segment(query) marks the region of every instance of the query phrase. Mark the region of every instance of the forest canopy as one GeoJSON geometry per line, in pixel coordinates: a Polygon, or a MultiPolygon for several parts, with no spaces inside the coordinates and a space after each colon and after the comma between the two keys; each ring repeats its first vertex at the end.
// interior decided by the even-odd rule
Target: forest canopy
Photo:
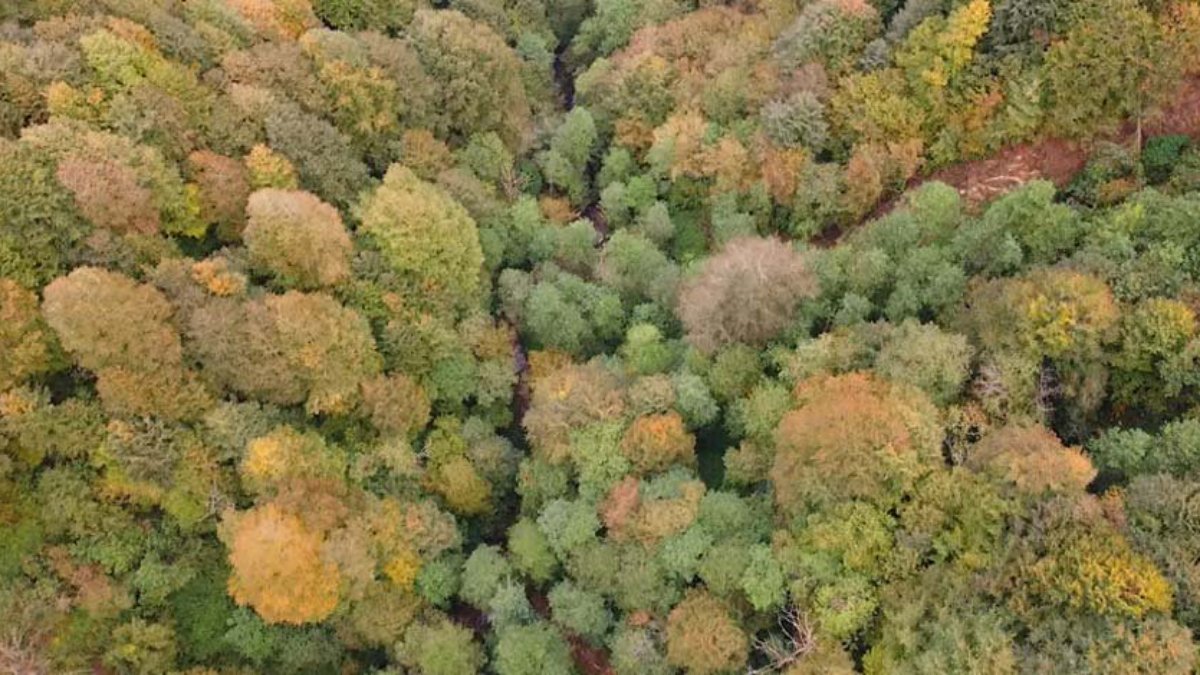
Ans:
{"type": "Polygon", "coordinates": [[[0,673],[129,675],[633,675],[990,673],[1192,674],[1198,667],[1200,616],[1200,122],[1200,3],[1185,0],[0,0],[0,673]]]}

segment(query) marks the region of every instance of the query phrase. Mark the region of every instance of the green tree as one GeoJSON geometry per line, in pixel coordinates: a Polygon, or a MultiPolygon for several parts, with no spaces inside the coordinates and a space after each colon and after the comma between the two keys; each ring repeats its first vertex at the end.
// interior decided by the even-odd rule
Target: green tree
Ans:
{"type": "Polygon", "coordinates": [[[419,4],[418,0],[316,0],[312,3],[315,14],[334,28],[345,31],[371,29],[381,31],[402,29],[411,21],[419,4]]]}
{"type": "Polygon", "coordinates": [[[551,139],[549,148],[539,155],[538,159],[548,183],[562,190],[577,204],[582,202],[587,190],[587,170],[593,156],[598,137],[592,115],[583,107],[574,107],[565,117],[551,139]]]}
{"type": "Polygon", "coordinates": [[[427,675],[473,675],[481,670],[484,663],[482,650],[468,629],[455,623],[444,617],[438,617],[428,621],[417,621],[408,627],[401,642],[395,648],[401,664],[427,675]]]}
{"type": "Polygon", "coordinates": [[[530,111],[520,77],[521,65],[515,54],[491,28],[473,21],[457,11],[439,11],[419,9],[409,27],[410,39],[427,73],[439,86],[439,94],[434,109],[441,111],[439,127],[447,133],[465,138],[475,133],[496,132],[511,150],[521,146],[529,123],[530,111]]]}
{"type": "Polygon", "coordinates": [[[553,620],[564,628],[595,643],[601,641],[607,633],[612,623],[612,616],[603,598],[598,594],[578,586],[566,579],[551,589],[548,595],[553,620]]]}
{"type": "Polygon", "coordinates": [[[400,279],[411,302],[459,312],[477,306],[480,300],[483,255],[476,226],[466,210],[440,189],[417,178],[409,169],[396,165],[388,170],[381,186],[362,202],[359,210],[360,232],[368,236],[400,279]]]}
{"type": "Polygon", "coordinates": [[[1113,128],[1124,119],[1133,119],[1137,123],[1139,148],[1143,119],[1173,91],[1179,71],[1169,44],[1156,20],[1134,0],[1107,0],[1078,6],[1065,37],[1052,46],[1046,56],[1047,87],[1051,98],[1050,123],[1060,132],[1083,137],[1098,130],[1113,128]]]}
{"type": "Polygon", "coordinates": [[[553,627],[543,622],[538,622],[529,625],[513,627],[501,632],[495,645],[492,665],[499,675],[571,675],[574,671],[569,645],[553,627]]]}

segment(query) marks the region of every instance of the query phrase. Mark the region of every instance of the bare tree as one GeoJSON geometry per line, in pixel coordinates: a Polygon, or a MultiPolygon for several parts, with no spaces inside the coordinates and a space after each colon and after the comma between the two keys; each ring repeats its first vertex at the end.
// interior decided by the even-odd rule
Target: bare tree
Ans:
{"type": "Polygon", "coordinates": [[[802,614],[797,608],[790,606],[782,611],[778,618],[779,634],[773,633],[766,638],[755,638],[753,648],[755,652],[766,658],[766,664],[757,668],[750,666],[747,670],[747,675],[764,675],[768,673],[781,672],[816,649],[816,638],[813,628],[806,615],[802,614]]]}

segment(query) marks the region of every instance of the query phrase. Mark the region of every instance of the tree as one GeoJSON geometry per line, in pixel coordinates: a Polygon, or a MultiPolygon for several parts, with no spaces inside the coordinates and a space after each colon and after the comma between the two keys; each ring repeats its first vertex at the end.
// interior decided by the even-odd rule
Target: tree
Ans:
{"type": "Polygon", "coordinates": [[[693,465],[695,461],[694,448],[695,440],[686,430],[679,414],[672,411],[665,414],[642,416],[635,420],[626,431],[621,442],[621,452],[629,459],[635,470],[641,473],[649,473],[663,471],[677,464],[685,466],[693,465]]]}
{"type": "Polygon", "coordinates": [[[1069,15],[1070,2],[1063,0],[999,0],[995,3],[994,15],[987,41],[994,47],[1001,49],[1027,49],[1033,47],[1043,47],[1046,41],[1060,34],[1069,15]]]}
{"type": "Polygon", "coordinates": [[[75,156],[69,156],[59,163],[55,176],[60,184],[71,192],[79,212],[95,226],[123,233],[155,234],[160,230],[159,214],[153,202],[153,196],[148,189],[139,184],[137,174],[126,166],[110,160],[92,160],[75,156]]]}
{"type": "Polygon", "coordinates": [[[1119,352],[1112,357],[1114,368],[1113,398],[1121,404],[1144,409],[1156,413],[1168,410],[1172,398],[1179,393],[1177,387],[1164,386],[1164,381],[1171,382],[1177,356],[1185,351],[1197,330],[1196,318],[1191,308],[1180,302],[1164,298],[1151,298],[1136,305],[1121,318],[1120,327],[1121,338],[1119,352]]]}
{"type": "Polygon", "coordinates": [[[202,386],[184,369],[181,337],[170,321],[174,311],[164,295],[152,286],[137,283],[128,277],[94,267],[80,267],[67,276],[56,280],[44,289],[43,313],[47,322],[56,332],[63,347],[82,366],[96,373],[102,400],[110,410],[145,414],[156,413],[175,418],[197,416],[211,402],[202,386]]]}
{"type": "Polygon", "coordinates": [[[803,256],[781,241],[773,239],[745,238],[731,241],[717,254],[706,260],[697,276],[685,282],[679,298],[679,314],[687,332],[688,340],[700,350],[710,353],[725,345],[740,342],[759,347],[776,337],[792,324],[800,302],[817,294],[816,281],[803,256]]]}
{"type": "Polygon", "coordinates": [[[482,669],[484,662],[482,650],[469,630],[444,617],[439,617],[432,621],[418,621],[409,626],[396,649],[401,663],[426,675],[473,675],[482,669]]]}
{"type": "Polygon", "coordinates": [[[881,32],[882,27],[878,11],[864,0],[839,1],[835,0],[820,0],[804,7],[798,17],[778,38],[774,47],[777,56],[784,68],[793,69],[811,62],[819,62],[837,76],[850,71],[865,46],[881,32]]]}
{"type": "Polygon", "coordinates": [[[376,30],[385,31],[402,29],[411,21],[419,3],[415,0],[316,0],[312,3],[315,14],[331,26],[341,31],[365,30],[376,30]]]}
{"type": "Polygon", "coordinates": [[[574,204],[581,203],[588,187],[586,171],[593,155],[597,140],[597,131],[591,114],[584,107],[575,107],[565,117],[552,138],[548,149],[538,157],[548,183],[566,192],[574,204]]]}
{"type": "Polygon", "coordinates": [[[299,186],[298,178],[294,167],[288,159],[262,144],[255,144],[243,159],[247,171],[250,188],[255,189],[273,188],[283,190],[296,190],[299,186]]]}
{"type": "Polygon", "coordinates": [[[528,625],[515,626],[501,632],[495,645],[492,666],[499,675],[569,675],[574,672],[569,645],[557,631],[547,623],[536,622],[528,625]]]}
{"type": "Polygon", "coordinates": [[[410,302],[450,311],[461,311],[477,306],[480,298],[483,255],[475,222],[460,205],[440,189],[419,179],[407,168],[395,165],[388,170],[381,186],[363,201],[359,209],[360,232],[369,236],[403,284],[410,302]]]}
{"type": "MultiPolygon", "coordinates": [[[[187,161],[192,179],[199,190],[200,216],[207,223],[215,226],[216,234],[224,241],[234,241],[239,237],[245,225],[246,202],[251,191],[251,174],[244,162],[209,151],[192,152],[187,161]]],[[[264,146],[256,146],[256,149],[266,150],[264,146]]]]}
{"type": "Polygon", "coordinates": [[[933,324],[922,324],[909,319],[893,330],[877,355],[875,369],[884,377],[917,387],[926,393],[935,404],[945,405],[957,398],[969,376],[973,350],[964,336],[943,331],[933,324]]]}
{"type": "Polygon", "coordinates": [[[987,31],[992,14],[988,0],[973,0],[954,10],[946,18],[936,15],[921,22],[905,39],[895,55],[896,65],[904,70],[912,90],[933,113],[938,114],[944,110],[946,89],[970,63],[974,55],[974,46],[987,31]]]}
{"type": "Polygon", "coordinates": [[[378,377],[361,383],[361,407],[375,428],[382,433],[393,433],[405,436],[410,436],[425,428],[430,418],[431,406],[428,396],[422,387],[407,376],[401,373],[392,374],[378,377]]]}
{"type": "Polygon", "coordinates": [[[113,643],[104,656],[105,664],[118,670],[136,675],[148,675],[169,670],[175,663],[176,653],[175,632],[170,626],[159,623],[150,623],[138,618],[117,627],[112,636],[113,643]]]}
{"type": "Polygon", "coordinates": [[[829,130],[825,110],[825,105],[812,91],[802,90],[783,100],[773,101],[764,106],[761,113],[761,120],[764,131],[773,142],[786,147],[802,147],[814,152],[820,152],[829,140],[829,130]]]}
{"type": "Polygon", "coordinates": [[[1200,467],[1200,419],[1184,418],[1167,423],[1154,435],[1139,429],[1110,428],[1088,443],[1088,452],[1100,468],[1117,472],[1129,478],[1144,474],[1167,473],[1182,477],[1190,474],[1200,467]]]}
{"type": "Polygon", "coordinates": [[[280,100],[268,94],[265,128],[270,147],[288,159],[295,167],[301,184],[325,200],[341,208],[349,207],[356,199],[360,191],[372,183],[368,168],[354,151],[348,139],[324,119],[308,112],[289,100],[280,100]]]}
{"type": "Polygon", "coordinates": [[[647,627],[639,627],[621,626],[612,640],[612,665],[618,675],[668,675],[674,671],[667,663],[660,631],[647,627]]]}
{"type": "Polygon", "coordinates": [[[339,571],[336,566],[322,559],[320,535],[306,527],[300,519],[272,503],[226,519],[222,526],[225,539],[229,548],[229,561],[233,571],[229,581],[229,593],[239,605],[249,605],[268,622],[300,624],[325,619],[338,604],[339,571]]]}
{"type": "Polygon", "coordinates": [[[858,499],[881,505],[893,505],[923,475],[939,468],[941,432],[936,409],[921,393],[904,385],[890,384],[861,372],[840,376],[818,376],[797,385],[794,395],[798,406],[784,417],[775,433],[776,454],[771,474],[777,504],[788,513],[803,512],[806,508],[844,499],[858,499]]]}
{"type": "Polygon", "coordinates": [[[23,132],[21,143],[29,145],[57,162],[56,175],[74,195],[76,204],[85,216],[95,216],[99,227],[115,226],[119,232],[153,233],[160,229],[169,234],[198,238],[206,233],[206,224],[199,217],[199,201],[195,192],[184,184],[177,168],[156,149],[115,134],[92,130],[82,123],[71,120],[60,120],[28,129],[23,132]],[[130,193],[112,192],[113,187],[130,189],[130,193]]]}
{"type": "Polygon", "coordinates": [[[1009,627],[1010,618],[1003,609],[993,606],[983,597],[971,590],[968,580],[947,569],[934,567],[912,581],[891,586],[883,592],[881,634],[864,659],[864,671],[873,675],[885,673],[965,672],[1001,674],[1017,672],[1015,636],[1009,627]]]}
{"type": "Polygon", "coordinates": [[[1200,551],[1200,540],[1188,525],[1190,502],[1194,495],[1196,486],[1194,480],[1177,478],[1166,474],[1154,474],[1135,478],[1124,493],[1130,539],[1140,552],[1150,556],[1154,560],[1173,586],[1175,603],[1174,616],[1189,628],[1195,627],[1200,621],[1200,576],[1193,562],[1200,551]]]}
{"type": "Polygon", "coordinates": [[[349,276],[352,243],[336,209],[306,192],[263,189],[250,195],[246,210],[248,223],[242,235],[253,265],[275,277],[282,286],[307,290],[335,285],[349,276]]]}
{"type": "Polygon", "coordinates": [[[55,163],[37,148],[27,143],[4,140],[0,145],[0,226],[0,276],[13,279],[24,286],[32,287],[46,283],[68,269],[68,264],[75,256],[77,247],[92,228],[75,207],[72,195],[57,181],[55,163]]]}
{"type": "Polygon", "coordinates": [[[546,537],[532,519],[522,518],[510,527],[508,533],[508,548],[514,567],[537,583],[545,583],[551,580],[558,566],[558,561],[546,537]]]}
{"type": "Polygon", "coordinates": [[[606,243],[601,253],[598,275],[605,284],[621,293],[622,297],[631,302],[647,300],[669,307],[674,301],[679,274],[676,265],[646,237],[626,230],[621,230],[614,234],[606,243]]]}
{"type": "Polygon", "coordinates": [[[724,603],[704,591],[693,591],[670,612],[667,622],[667,657],[670,664],[685,669],[689,674],[702,675],[736,670],[742,668],[747,660],[749,646],[747,638],[724,603]]]}
{"type": "Polygon", "coordinates": [[[987,350],[997,352],[1009,351],[1057,359],[1085,362],[1096,359],[1117,323],[1118,310],[1111,291],[1103,281],[1093,276],[1061,268],[1038,268],[1018,278],[1000,279],[975,284],[968,292],[967,305],[970,309],[962,318],[970,334],[987,350]]]}
{"type": "Polygon", "coordinates": [[[221,386],[264,401],[282,405],[304,404],[311,413],[350,410],[357,401],[359,384],[378,375],[382,364],[368,324],[360,315],[323,293],[309,294],[291,291],[283,295],[271,295],[253,300],[217,299],[198,308],[188,320],[190,348],[204,366],[205,374],[221,386]]]}
{"type": "Polygon", "coordinates": [[[564,580],[551,589],[548,595],[553,620],[567,630],[595,643],[600,642],[607,633],[612,623],[612,615],[606,605],[603,597],[596,593],[580,587],[569,580],[564,580]]]}
{"type": "Polygon", "coordinates": [[[247,444],[238,472],[247,491],[258,495],[273,494],[293,480],[325,480],[337,482],[344,478],[346,463],[344,457],[328,446],[320,435],[312,432],[303,433],[289,426],[280,426],[266,435],[255,438],[247,444]]]}
{"type": "Polygon", "coordinates": [[[1172,604],[1171,585],[1149,558],[1135,551],[1130,543],[1106,516],[1102,503],[1094,496],[1076,494],[1042,502],[1032,510],[1030,526],[1014,544],[1001,572],[1000,587],[1008,596],[1008,604],[1021,619],[1032,625],[1054,630],[1054,616],[1085,623],[1087,619],[1106,619],[1111,622],[1138,621],[1169,614],[1172,604]]]}
{"type": "Polygon", "coordinates": [[[1073,249],[1082,229],[1079,215],[1069,206],[1054,202],[1057,190],[1052,182],[1041,180],[1029,183],[999,198],[990,204],[985,212],[980,226],[1010,233],[1026,252],[1026,259],[1032,264],[1051,264],[1073,249]]]}
{"type": "Polygon", "coordinates": [[[0,393],[20,384],[33,375],[48,371],[54,363],[52,336],[39,311],[37,296],[10,279],[0,278],[0,352],[7,356],[0,366],[0,393]]]}
{"type": "Polygon", "coordinates": [[[230,7],[260,35],[269,39],[287,40],[296,38],[310,28],[315,28],[319,23],[308,2],[299,0],[282,0],[275,2],[264,0],[231,0],[230,7]]]}
{"type": "Polygon", "coordinates": [[[584,19],[577,32],[572,38],[567,55],[571,64],[580,68],[587,67],[595,58],[608,56],[626,45],[639,27],[663,22],[686,11],[678,0],[654,0],[650,2],[632,2],[628,0],[599,0],[591,13],[584,19]]]}
{"type": "Polygon", "coordinates": [[[1010,425],[993,431],[985,436],[968,451],[967,466],[975,470],[985,472],[1015,485],[1019,490],[1035,494],[1046,492],[1082,492],[1097,474],[1087,456],[1075,448],[1065,447],[1053,433],[1039,426],[1022,426],[1010,425]]]}
{"type": "Polygon", "coordinates": [[[520,77],[521,65],[515,54],[490,27],[473,21],[457,11],[439,11],[419,9],[409,27],[410,39],[428,75],[439,84],[440,95],[433,109],[442,111],[438,125],[445,133],[465,138],[475,133],[496,132],[511,150],[522,145],[531,114],[520,77]]]}
{"type": "Polygon", "coordinates": [[[1133,118],[1137,125],[1137,147],[1141,147],[1141,131],[1144,118],[1172,92],[1179,75],[1178,65],[1159,24],[1134,0],[1105,0],[1078,7],[1072,17],[1071,26],[1064,39],[1051,46],[1046,57],[1047,88],[1052,101],[1050,123],[1062,133],[1083,137],[1098,130],[1114,128],[1122,119],[1133,118]]]}

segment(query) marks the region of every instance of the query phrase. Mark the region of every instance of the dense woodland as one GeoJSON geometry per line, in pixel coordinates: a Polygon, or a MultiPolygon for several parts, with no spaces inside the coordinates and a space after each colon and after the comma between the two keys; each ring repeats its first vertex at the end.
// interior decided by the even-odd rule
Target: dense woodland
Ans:
{"type": "Polygon", "coordinates": [[[1200,586],[1200,144],[1200,3],[1168,0],[98,0],[0,0],[0,673],[48,674],[600,675],[1066,673],[1185,675],[1196,671],[1200,586]],[[1079,163],[1068,172],[970,174],[1015,147],[1020,157],[1069,152],[1079,163]]]}

